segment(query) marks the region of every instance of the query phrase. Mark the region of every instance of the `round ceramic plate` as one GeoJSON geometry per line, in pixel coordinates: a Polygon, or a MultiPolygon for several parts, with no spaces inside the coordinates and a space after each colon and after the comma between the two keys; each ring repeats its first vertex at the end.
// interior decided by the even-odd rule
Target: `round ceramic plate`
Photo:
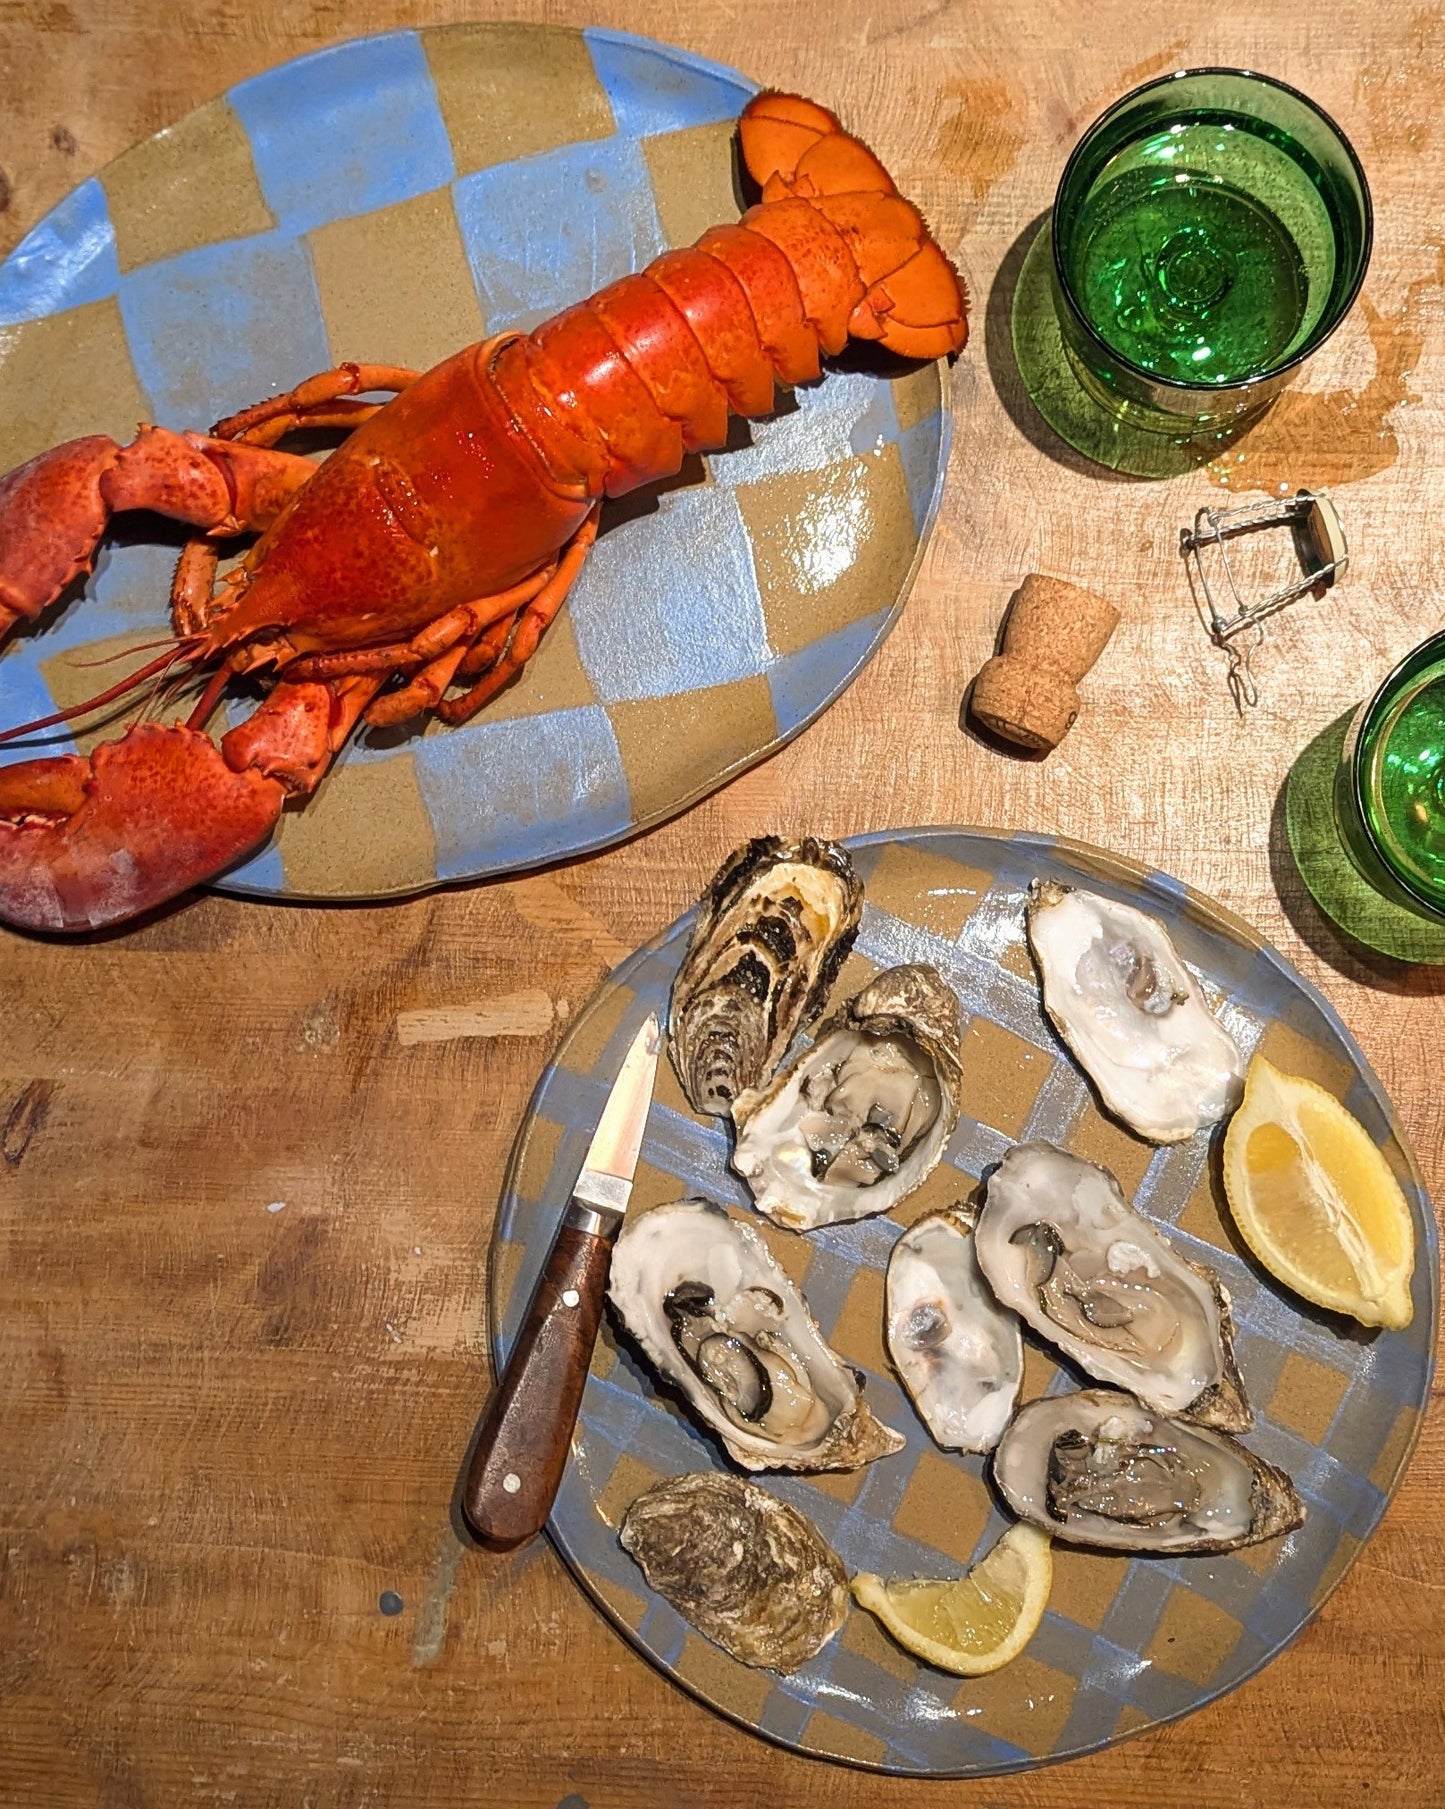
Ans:
{"type": "MultiPolygon", "coordinates": [[[[754,86],[738,74],[636,36],[528,25],[466,25],[356,39],[252,78],[120,158],[48,214],[0,268],[0,472],[69,437],[104,431],[128,440],[139,419],[196,428],[346,359],[428,366],[488,332],[526,327],[737,213],[733,125],[754,86]]],[[[775,418],[737,427],[730,449],[608,509],[604,532],[565,609],[521,679],[465,727],[356,737],[305,808],[287,813],[272,845],[225,878],[227,890],[297,897],[382,897],[594,851],[679,810],[797,734],[858,675],[899,613],[935,510],[948,447],[940,368],[929,364],[894,379],[842,368],[797,391],[775,418]]],[[[170,572],[181,535],[134,520],[102,553],[88,593],[16,637],[0,662],[0,726],[47,714],[112,682],[117,667],[96,665],[167,633],[170,572]]]]}
{"type": "MultiPolygon", "coordinates": [[[[1107,1167],[1185,1254],[1215,1266],[1234,1298],[1240,1365],[1259,1420],[1248,1446],[1289,1472],[1309,1506],[1306,1525],[1286,1538],[1231,1554],[1132,1559],[1055,1546],[1055,1586],[1042,1624],[1021,1658],[989,1677],[963,1681],[910,1658],[859,1608],[815,1659],[787,1678],[742,1666],[699,1636],[645,1581],[616,1539],[628,1503],[657,1479],[728,1463],[607,1318],[597,1349],[569,1464],[548,1530],[579,1581],[638,1650],[685,1688],[736,1721],[792,1749],[898,1773],[957,1776],[1012,1770],[1089,1751],[1188,1712],[1234,1688],[1282,1649],[1310,1621],[1378,1523],[1410,1453],[1429,1392],[1437,1310],[1438,1236],[1420,1176],[1380,1085],[1330,1006],[1248,927],[1173,880],[1082,846],[1041,837],[914,829],[850,843],[867,895],[860,937],[833,996],[848,996],[874,970],[903,961],[931,960],[957,989],[965,1017],[963,1111],[943,1164],[897,1214],[795,1235],[751,1216],[841,1356],[863,1370],[873,1411],[907,1437],[907,1449],[850,1474],[756,1479],[810,1517],[850,1571],[957,1576],[1005,1527],[980,1458],[943,1452],[932,1443],[887,1365],[882,1336],[884,1269],[901,1224],[967,1195],[1016,1139],[1047,1138],[1107,1167]],[[1418,1244],[1410,1328],[1375,1334],[1301,1305],[1241,1254],[1220,1203],[1215,1133],[1162,1149],[1142,1143],[1105,1117],[1043,1017],[1022,927],[1025,890],[1035,876],[1090,887],[1148,910],[1164,922],[1244,1051],[1318,1080],[1343,1099],[1384,1152],[1410,1201],[1418,1244]]],[[[624,1050],[648,1011],[663,1012],[694,921],[691,913],[618,967],[582,1013],[537,1088],[514,1152],[492,1246],[493,1359],[504,1360],[624,1050]]],[[[632,1210],[696,1194],[750,1216],[721,1123],[691,1115],[668,1063],[661,1064],[632,1210]]],[[[1078,1384],[1027,1338],[1024,1399],[1078,1384]]]]}

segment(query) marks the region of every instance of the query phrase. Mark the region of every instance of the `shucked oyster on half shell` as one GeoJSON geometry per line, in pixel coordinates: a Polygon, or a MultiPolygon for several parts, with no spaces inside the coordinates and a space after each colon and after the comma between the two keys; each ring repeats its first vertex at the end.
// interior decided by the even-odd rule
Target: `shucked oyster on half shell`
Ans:
{"type": "Polygon", "coordinates": [[[887,1211],[913,1191],[936,1166],[956,1122],[961,1074],[960,1020],[957,996],[932,966],[902,965],[879,973],[838,1013],[819,1026],[814,1043],[768,1086],[741,1094],[732,1106],[737,1135],[731,1166],[747,1181],[759,1210],[796,1231],[887,1211]]]}
{"type": "Polygon", "coordinates": [[[998,1300],[1097,1379],[1127,1390],[1159,1412],[1180,1415],[1229,1431],[1246,1431],[1254,1423],[1232,1349],[1233,1325],[1228,1296],[1215,1273],[1182,1257],[1163,1235],[1129,1205],[1113,1175],[1046,1142],[1012,1147],[990,1176],[975,1235],[978,1261],[998,1300]]]}
{"type": "Polygon", "coordinates": [[[1029,942],[1041,977],[1044,1005],[1057,1030],[1096,1086],[1106,1108],[1147,1139],[1159,1143],[1182,1141],[1232,1111],[1242,1096],[1244,1060],[1236,1044],[1209,1009],[1198,986],[1161,924],[1141,911],[1092,893],[1037,880],[1031,890],[1026,922],[1029,942]]]}
{"type": "Polygon", "coordinates": [[[1302,1525],[1307,1510],[1288,1476],[1228,1436],[1163,1415],[1124,1394],[1099,1389],[1029,1402],[1017,1415],[993,1455],[993,1476],[1011,1508],[1022,1518],[1067,1541],[1127,1552],[1221,1551],[1262,1541],[1302,1525]]]}
{"type": "Polygon", "coordinates": [[[886,1338],[891,1359],[934,1440],[944,1448],[980,1452],[994,1448],[1012,1416],[1022,1377],[1023,1353],[1019,1319],[996,1301],[983,1277],[975,1255],[971,1216],[959,1209],[948,1209],[921,1218],[894,1243],[886,1275],[886,1338]]]}
{"type": "Polygon", "coordinates": [[[801,1294],[770,1254],[760,1234],[706,1201],[686,1200],[629,1215],[612,1254],[608,1293],[626,1328],[661,1374],[679,1388],[698,1417],[720,1436],[730,1455],[747,1470],[850,1470],[901,1448],[906,1440],[876,1419],[861,1398],[859,1380],[825,1343],[801,1294]]]}
{"type": "Polygon", "coordinates": [[[818,1014],[856,935],[864,896],[846,850],[834,843],[807,838],[797,843],[772,836],[754,839],[733,852],[704,892],[689,948],[672,987],[669,1026],[672,1061],[689,1102],[699,1112],[724,1116],[740,1093],[763,1084],[773,1073],[799,1028],[818,1014]]]}
{"type": "Polygon", "coordinates": [[[811,1657],[839,1630],[848,1610],[847,1578],[842,1564],[806,1517],[747,1479],[713,1472],[699,1472],[660,1482],[634,1500],[625,1514],[618,1539],[642,1569],[648,1583],[704,1635],[743,1663],[788,1673],[811,1657]]]}

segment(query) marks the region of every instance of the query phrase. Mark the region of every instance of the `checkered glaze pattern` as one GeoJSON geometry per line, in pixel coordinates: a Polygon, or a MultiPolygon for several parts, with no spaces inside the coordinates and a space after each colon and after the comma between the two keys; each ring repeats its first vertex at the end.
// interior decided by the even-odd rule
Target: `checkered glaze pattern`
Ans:
{"type": "MultiPolygon", "coordinates": [[[[957,989],[965,1017],[963,1111],[943,1164],[897,1215],[792,1235],[752,1215],[720,1123],[695,1119],[664,1062],[639,1170],[633,1211],[692,1194],[709,1197],[757,1225],[839,1353],[865,1371],[872,1409],[909,1439],[906,1450],[849,1475],[757,1479],[809,1516],[852,1571],[955,1576],[993,1543],[1005,1525],[979,1459],[934,1447],[888,1365],[883,1342],[883,1272],[902,1223],[968,1194],[1016,1138],[1045,1137],[1112,1168],[1131,1197],[1190,1256],[1216,1267],[1234,1298],[1240,1363],[1259,1424],[1245,1442],[1290,1473],[1309,1505],[1306,1526],[1284,1539],[1234,1554],[1134,1559],[1055,1546],[1055,1587],[1041,1628],[1019,1660],[990,1677],[961,1681],[911,1659],[860,1609],[812,1662],[787,1679],[747,1669],[701,1639],[647,1584],[615,1539],[628,1503],[653,1480],[728,1461],[606,1321],[550,1533],[575,1574],[641,1652],[712,1706],[786,1746],[883,1770],[934,1775],[987,1774],[1083,1752],[1182,1714],[1235,1687],[1286,1645],[1320,1607],[1377,1523],[1406,1463],[1429,1391],[1438,1301],[1438,1249],[1433,1213],[1384,1093],[1331,1007],[1246,926],[1170,878],[1054,838],[920,830],[864,837],[851,845],[867,894],[861,934],[835,997],[895,961],[931,960],[957,989]],[[1211,1134],[1163,1149],[1144,1144],[1106,1118],[1044,1018],[1023,932],[1023,897],[1035,876],[1098,889],[1159,916],[1242,1047],[1330,1086],[1382,1147],[1410,1202],[1418,1241],[1412,1326],[1370,1336],[1298,1304],[1240,1253],[1211,1173],[1211,1134]]],[[[505,1358],[619,1060],[647,1011],[663,1011],[692,926],[692,913],[617,968],[580,1017],[540,1082],[514,1152],[491,1253],[493,1356],[505,1358]]],[[[1027,1336],[1024,1399],[1080,1383],[1027,1336]]]]}
{"type": "MultiPolygon", "coordinates": [[[[754,86],[733,72],[627,34],[519,25],[467,25],[357,39],[252,78],[123,156],[61,203],[0,266],[0,472],[71,436],[105,431],[128,440],[140,419],[196,428],[346,359],[428,366],[489,332],[524,328],[736,214],[733,125],[754,86]]],[[[935,510],[948,448],[939,368],[930,365],[894,380],[840,367],[764,422],[737,424],[730,448],[615,506],[570,601],[521,678],[463,729],[361,734],[304,809],[287,813],[271,845],[225,879],[227,889],[294,896],[379,896],[579,855],[671,814],[795,735],[849,684],[896,620],[935,510]]],[[[0,664],[0,724],[48,714],[100,688],[95,664],[165,634],[170,571],[181,536],[149,522],[105,547],[86,597],[16,637],[0,664]]],[[[50,740],[47,751],[87,751],[97,736],[50,740]]],[[[0,762],[33,756],[35,747],[0,749],[0,762]]]]}

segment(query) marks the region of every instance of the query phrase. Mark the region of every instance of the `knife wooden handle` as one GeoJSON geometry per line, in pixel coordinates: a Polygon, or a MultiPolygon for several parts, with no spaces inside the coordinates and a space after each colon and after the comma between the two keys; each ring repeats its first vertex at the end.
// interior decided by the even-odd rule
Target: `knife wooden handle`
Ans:
{"type": "Polygon", "coordinates": [[[566,1460],[600,1320],[612,1238],[579,1229],[564,1221],[557,1234],[505,1368],[488,1403],[463,1490],[462,1503],[467,1520],[484,1543],[508,1550],[538,1532],[549,1514],[566,1460]]]}

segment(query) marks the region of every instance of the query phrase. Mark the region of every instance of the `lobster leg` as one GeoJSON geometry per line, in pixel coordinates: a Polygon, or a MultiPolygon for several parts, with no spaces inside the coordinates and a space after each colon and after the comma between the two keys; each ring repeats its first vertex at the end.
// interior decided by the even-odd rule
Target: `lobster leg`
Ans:
{"type": "Polygon", "coordinates": [[[367,724],[378,727],[395,725],[406,721],[423,711],[435,709],[451,683],[471,643],[460,638],[454,646],[420,669],[404,688],[376,699],[367,710],[367,724]]]}
{"type": "Polygon", "coordinates": [[[465,722],[516,675],[535,652],[543,634],[561,608],[581,568],[598,532],[599,510],[594,508],[569,544],[551,578],[533,600],[517,613],[498,661],[468,692],[455,699],[441,699],[435,707],[439,717],[453,727],[465,722]]]}
{"type": "Polygon", "coordinates": [[[499,626],[510,622],[549,585],[558,567],[555,560],[547,568],[505,592],[453,610],[419,633],[392,666],[395,671],[421,668],[407,685],[374,701],[365,714],[370,726],[389,726],[405,721],[425,709],[434,709],[472,645],[499,626]]]}
{"type": "Polygon", "coordinates": [[[474,677],[491,671],[504,654],[516,627],[516,614],[493,624],[478,637],[467,651],[457,670],[457,677],[474,677]]]}
{"type": "Polygon", "coordinates": [[[218,422],[212,430],[215,437],[228,440],[251,440],[256,430],[281,419],[294,416],[289,425],[277,429],[274,438],[300,424],[315,424],[314,413],[343,398],[370,391],[400,393],[414,383],[420,373],[409,368],[348,363],[309,378],[289,391],[263,401],[218,422]]]}

